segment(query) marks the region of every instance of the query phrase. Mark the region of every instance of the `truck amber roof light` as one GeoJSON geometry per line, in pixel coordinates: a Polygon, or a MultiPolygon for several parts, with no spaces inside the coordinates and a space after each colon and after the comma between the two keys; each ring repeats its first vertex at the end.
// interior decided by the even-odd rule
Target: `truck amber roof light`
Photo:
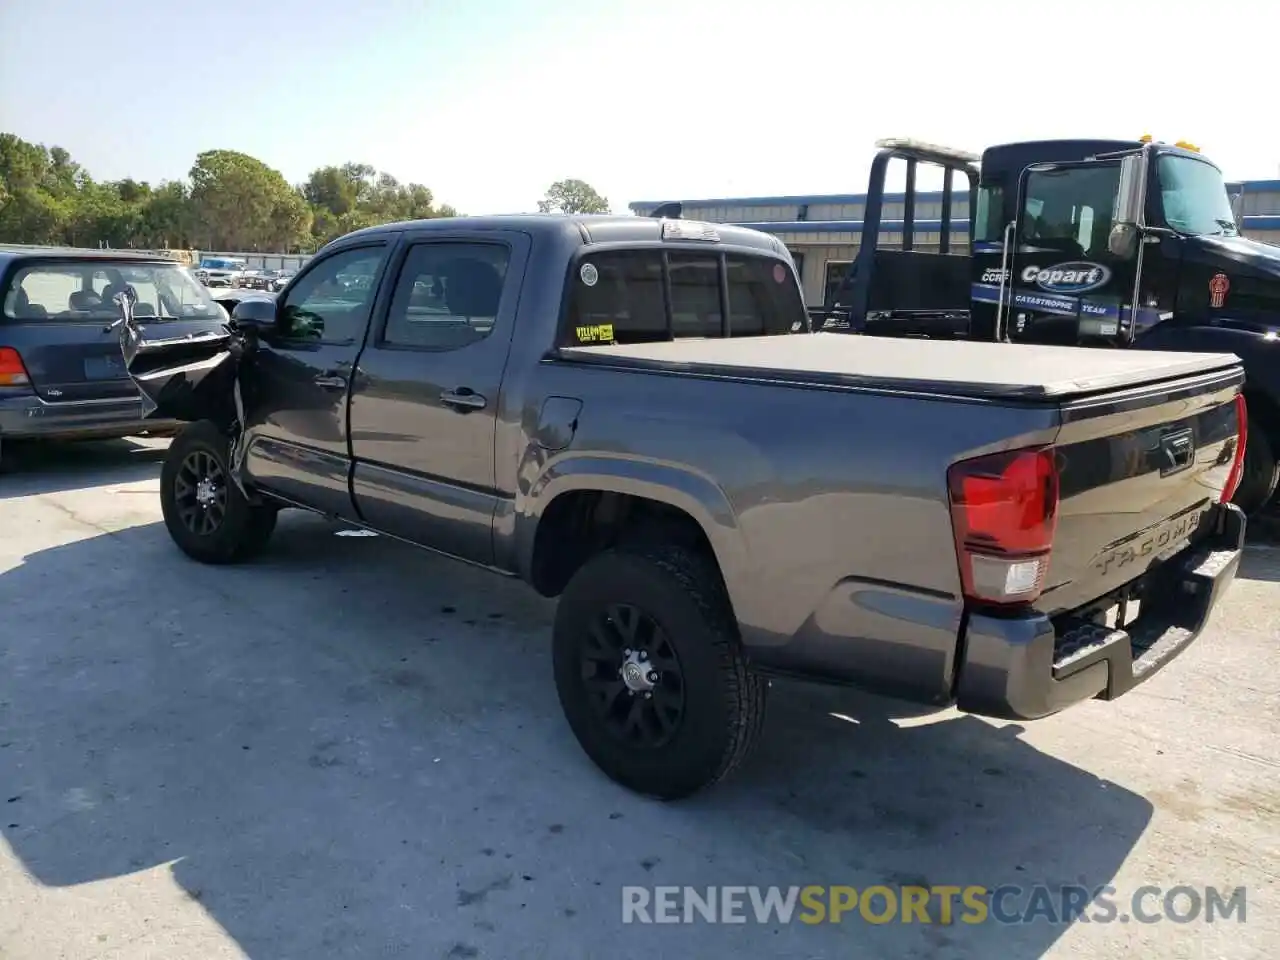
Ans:
{"type": "Polygon", "coordinates": [[[876,141],[876,148],[881,149],[890,149],[913,150],[932,153],[951,159],[963,162],[976,162],[980,159],[980,155],[959,149],[908,138],[885,138],[876,141]]]}
{"type": "Polygon", "coordinates": [[[685,220],[663,220],[661,236],[663,240],[720,241],[720,236],[714,225],[704,222],[685,220]]]}
{"type": "Polygon", "coordinates": [[[1198,153],[1200,152],[1200,148],[1196,145],[1184,140],[1180,140],[1175,143],[1175,146],[1184,150],[1191,152],[1198,153]]]}

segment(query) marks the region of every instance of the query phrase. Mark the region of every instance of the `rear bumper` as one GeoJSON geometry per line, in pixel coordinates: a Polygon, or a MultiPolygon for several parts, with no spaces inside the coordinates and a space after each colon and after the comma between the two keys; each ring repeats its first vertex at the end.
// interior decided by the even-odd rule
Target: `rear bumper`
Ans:
{"type": "Polygon", "coordinates": [[[49,403],[34,394],[0,399],[0,437],[8,439],[60,439],[122,437],[150,431],[172,430],[177,422],[143,418],[141,397],[118,399],[49,403]]]}
{"type": "Polygon", "coordinates": [[[1217,506],[1215,533],[1206,541],[1189,548],[1153,571],[1137,619],[1123,630],[1069,617],[1053,621],[1042,615],[1006,619],[981,615],[969,615],[962,640],[956,705],[965,712],[1005,719],[1026,720],[1043,717],[1086,699],[1114,699],[1146,681],[1185,650],[1202,633],[1216,604],[1235,576],[1244,546],[1245,515],[1234,505],[1217,506]]]}

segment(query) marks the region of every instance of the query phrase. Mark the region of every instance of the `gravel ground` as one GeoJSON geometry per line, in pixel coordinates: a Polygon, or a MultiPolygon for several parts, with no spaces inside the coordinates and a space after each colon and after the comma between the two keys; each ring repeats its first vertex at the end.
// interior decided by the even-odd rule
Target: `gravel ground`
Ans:
{"type": "Polygon", "coordinates": [[[232,570],[200,568],[179,556],[160,524],[155,480],[164,442],[119,442],[46,450],[0,484],[0,957],[22,960],[411,957],[416,958],[922,958],[1264,958],[1280,943],[1280,762],[1280,549],[1255,546],[1211,628],[1185,656],[1149,684],[1115,704],[1091,703],[1024,728],[945,712],[931,715],[851,692],[776,683],[763,747],[734,779],[685,803],[664,806],[632,796],[603,779],[582,755],[561,718],[551,682],[547,640],[553,607],[523,587],[380,538],[335,536],[341,529],[312,516],[287,514],[264,561],[232,570]],[[624,925],[624,885],[1034,885],[1115,886],[1122,914],[1141,886],[1247,888],[1246,921],[1058,924],[868,923],[851,913],[842,923],[624,925]]]}

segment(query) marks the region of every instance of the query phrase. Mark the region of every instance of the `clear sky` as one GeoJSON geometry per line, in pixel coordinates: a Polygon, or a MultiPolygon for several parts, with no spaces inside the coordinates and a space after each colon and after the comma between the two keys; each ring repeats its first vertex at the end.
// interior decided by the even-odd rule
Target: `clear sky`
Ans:
{"type": "Polygon", "coordinates": [[[633,200],[789,194],[862,192],[875,138],[908,136],[977,150],[991,142],[1048,137],[1099,136],[1192,140],[1233,179],[1280,178],[1280,130],[1269,106],[1280,84],[1273,48],[1280,19],[1273,0],[1128,0],[1002,3],[931,0],[596,0],[215,0],[209,3],[142,0],[0,0],[0,130],[67,149],[98,178],[184,178],[199,150],[227,147],[253,154],[297,183],[317,166],[355,160],[431,187],[439,200],[475,214],[532,210],[550,182],[571,176],[587,180],[621,212],[633,200]]]}

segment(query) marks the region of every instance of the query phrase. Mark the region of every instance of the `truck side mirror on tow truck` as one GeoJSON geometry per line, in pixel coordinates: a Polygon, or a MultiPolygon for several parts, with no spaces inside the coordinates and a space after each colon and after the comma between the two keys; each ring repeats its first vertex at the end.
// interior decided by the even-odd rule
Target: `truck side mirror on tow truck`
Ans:
{"type": "Polygon", "coordinates": [[[1122,259],[1128,259],[1134,256],[1141,238],[1144,216],[1147,162],[1145,152],[1123,158],[1113,214],[1113,225],[1108,238],[1108,248],[1113,255],[1122,259]]]}
{"type": "Polygon", "coordinates": [[[1135,224],[1116,223],[1112,228],[1108,238],[1108,248],[1111,254],[1119,259],[1127,260],[1133,257],[1137,248],[1140,234],[1135,224]]]}

